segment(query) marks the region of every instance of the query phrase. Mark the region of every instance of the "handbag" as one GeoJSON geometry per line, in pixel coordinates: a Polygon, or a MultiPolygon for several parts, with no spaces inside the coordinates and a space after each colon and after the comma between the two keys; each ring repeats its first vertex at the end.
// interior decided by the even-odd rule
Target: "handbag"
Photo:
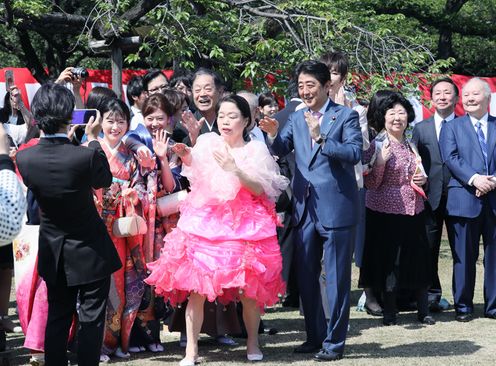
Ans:
{"type": "Polygon", "coordinates": [[[180,191],[161,197],[157,199],[157,209],[158,213],[161,217],[165,217],[175,213],[178,213],[180,204],[186,199],[188,193],[185,189],[180,191]]]}
{"type": "Polygon", "coordinates": [[[147,233],[147,225],[145,220],[140,216],[135,213],[134,205],[130,201],[128,206],[131,211],[131,215],[122,218],[123,210],[123,205],[122,201],[119,207],[121,216],[114,221],[112,229],[113,235],[117,237],[130,237],[138,235],[143,235],[147,233]]]}

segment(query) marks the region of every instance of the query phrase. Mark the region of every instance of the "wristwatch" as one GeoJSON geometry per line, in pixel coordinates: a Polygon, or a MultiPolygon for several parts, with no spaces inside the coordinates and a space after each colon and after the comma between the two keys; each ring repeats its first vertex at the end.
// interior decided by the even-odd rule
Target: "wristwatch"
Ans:
{"type": "Polygon", "coordinates": [[[322,134],[320,134],[318,138],[314,141],[318,144],[322,144],[326,139],[326,135],[322,134]]]}

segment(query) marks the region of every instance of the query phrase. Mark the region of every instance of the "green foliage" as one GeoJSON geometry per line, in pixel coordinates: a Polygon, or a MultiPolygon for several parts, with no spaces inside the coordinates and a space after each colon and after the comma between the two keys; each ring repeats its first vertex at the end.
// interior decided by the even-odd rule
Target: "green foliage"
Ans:
{"type": "MultiPolygon", "coordinates": [[[[140,34],[144,41],[136,52],[126,54],[124,67],[154,67],[190,70],[203,66],[215,68],[226,80],[231,80],[233,89],[246,88],[245,79],[251,79],[254,91],[273,90],[284,94],[287,81],[296,65],[303,60],[318,57],[324,52],[342,50],[349,55],[352,73],[348,80],[357,86],[358,96],[367,98],[379,88],[398,88],[409,94],[415,94],[419,83],[429,82],[431,76],[419,77],[421,73],[439,74],[453,71],[482,75],[494,75],[496,62],[496,5],[494,0],[468,0],[459,11],[450,14],[446,12],[447,0],[274,0],[270,2],[259,0],[248,1],[214,0],[170,0],[162,2],[131,26],[121,15],[138,4],[139,0],[101,0],[91,1],[62,0],[55,3],[47,0],[14,0],[12,5],[29,17],[58,12],[88,16],[86,28],[75,29],[71,35],[48,35],[29,30],[38,58],[51,69],[60,69],[75,62],[83,65],[108,66],[108,56],[92,57],[86,42],[97,37],[111,39],[134,34],[140,34]],[[453,31],[452,51],[448,60],[438,59],[439,35],[447,26],[453,31]],[[277,82],[273,85],[267,82],[266,74],[276,75],[277,82]]],[[[15,33],[0,23],[0,32],[5,35],[4,46],[0,41],[0,60],[11,65],[23,65],[22,51],[15,33]]],[[[4,17],[5,9],[0,7],[0,17],[4,17]]],[[[18,25],[24,19],[15,17],[18,25]]]]}
{"type": "Polygon", "coordinates": [[[27,14],[35,17],[46,13],[50,11],[52,6],[49,1],[43,0],[15,0],[11,2],[12,4],[12,8],[23,12],[27,14]]]}

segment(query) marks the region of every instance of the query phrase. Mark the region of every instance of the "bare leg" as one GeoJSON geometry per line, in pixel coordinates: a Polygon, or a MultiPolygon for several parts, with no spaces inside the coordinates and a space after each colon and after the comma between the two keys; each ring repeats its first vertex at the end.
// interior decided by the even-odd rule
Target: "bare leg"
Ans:
{"type": "Polygon", "coordinates": [[[193,361],[198,357],[198,339],[201,329],[203,322],[204,314],[203,310],[205,299],[205,297],[196,293],[191,293],[189,297],[188,304],[186,308],[185,318],[186,324],[187,343],[186,348],[186,359],[193,361]]]}
{"type": "Polygon", "coordinates": [[[247,354],[260,354],[262,353],[259,346],[258,335],[258,331],[260,320],[260,311],[254,299],[243,297],[245,296],[241,297],[241,301],[243,305],[243,318],[245,325],[248,337],[247,338],[247,354]]]}

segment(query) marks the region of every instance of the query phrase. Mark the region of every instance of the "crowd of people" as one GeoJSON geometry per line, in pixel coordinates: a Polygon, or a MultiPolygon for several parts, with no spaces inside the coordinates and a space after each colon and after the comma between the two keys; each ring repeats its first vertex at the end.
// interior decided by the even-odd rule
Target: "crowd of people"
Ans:
{"type": "MultiPolygon", "coordinates": [[[[131,79],[126,90],[130,108],[108,88],[94,87],[85,102],[78,91],[82,80],[66,69],[55,82],[42,85],[33,98],[30,111],[22,105],[17,87],[12,86],[0,115],[7,131],[0,125],[1,237],[1,272],[11,278],[15,259],[17,309],[32,365],[67,365],[67,350],[76,351],[79,365],[96,365],[113,357],[126,359],[131,353],[164,351],[159,335],[164,321],[171,330],[181,332],[180,343],[186,350],[179,366],[193,366],[199,362],[198,334],[206,333],[221,344],[237,344],[235,338],[246,336],[246,358],[257,362],[264,358],[257,336],[266,330],[260,315],[277,302],[300,308],[304,315],[306,340],[293,351],[310,355],[322,362],[342,359],[349,325],[352,260],[360,269],[358,285],[364,292],[364,309],[387,326],[396,325],[399,309],[416,310],[419,323],[434,326],[436,313],[447,308],[439,280],[438,263],[442,231],[445,223],[453,258],[453,302],[457,321],[466,322],[473,318],[473,300],[480,236],[484,244],[484,316],[496,320],[496,176],[496,118],[488,114],[491,92],[487,82],[474,77],[462,87],[461,98],[466,115],[454,116],[460,92],[452,79],[445,77],[433,81],[430,92],[435,115],[415,125],[413,105],[397,90],[380,90],[368,102],[351,100],[344,88],[349,65],[345,53],[333,52],[299,64],[289,85],[286,105],[280,112],[278,99],[270,92],[257,95],[245,90],[232,93],[216,72],[201,67],[194,74],[169,78],[158,69],[131,79]],[[98,111],[84,126],[70,124],[75,106],[98,111]],[[14,164],[26,190],[24,195],[15,177],[14,164]],[[19,233],[27,204],[27,219],[19,233]]],[[[0,323],[5,330],[15,330],[3,303],[11,288],[0,271],[0,323]]]]}

